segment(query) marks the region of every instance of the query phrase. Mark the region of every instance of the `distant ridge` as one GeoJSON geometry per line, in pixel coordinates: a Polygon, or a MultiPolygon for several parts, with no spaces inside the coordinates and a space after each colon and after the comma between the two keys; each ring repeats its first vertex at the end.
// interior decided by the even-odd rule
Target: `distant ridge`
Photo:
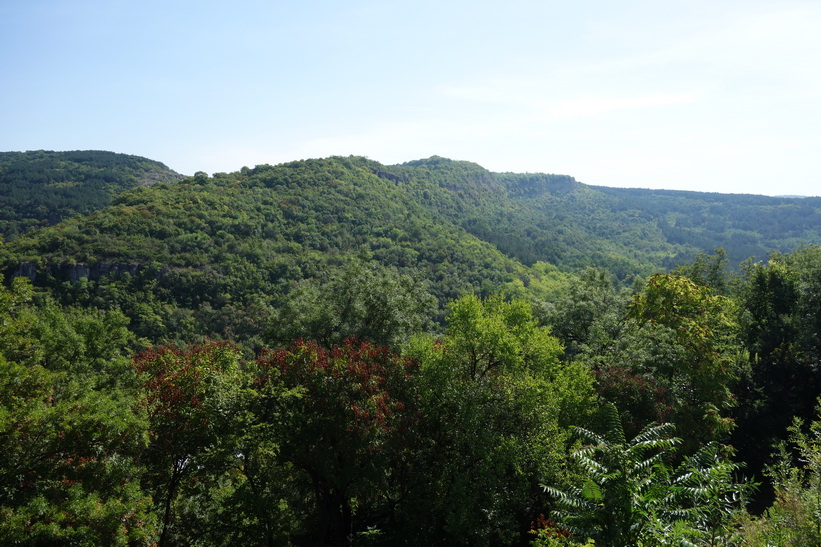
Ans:
{"type": "MultiPolygon", "coordinates": [[[[475,163],[435,157],[389,166],[361,157],[333,157],[243,168],[238,172],[180,178],[157,161],[108,153],[35,153],[16,157],[16,174],[32,173],[30,185],[53,189],[70,203],[81,204],[93,187],[106,199],[53,225],[21,215],[17,225],[8,220],[6,226],[19,234],[0,246],[0,267],[7,278],[19,274],[55,291],[66,302],[96,302],[124,310],[138,335],[156,341],[191,321],[206,335],[229,337],[255,333],[295,290],[299,294],[342,273],[350,263],[365,264],[379,272],[396,272],[425,286],[443,313],[447,301],[468,292],[488,295],[500,290],[515,294],[522,289],[550,292],[571,275],[588,267],[602,268],[624,283],[691,262],[698,255],[724,248],[730,268],[737,268],[745,259],[764,260],[771,253],[821,243],[821,198],[778,198],[766,196],[593,187],[566,175],[494,173],[475,163]],[[45,160],[60,164],[66,173],[90,171],[95,176],[58,178],[60,171],[27,169],[45,160]],[[162,179],[174,184],[151,184],[162,179]]],[[[30,183],[17,178],[16,188],[30,183]]]]}
{"type": "MultiPolygon", "coordinates": [[[[159,162],[137,156],[100,151],[46,152],[0,152],[0,195],[3,199],[0,231],[7,240],[38,227],[48,226],[77,214],[85,214],[108,207],[116,197],[134,188],[160,182],[188,181],[199,185],[205,181],[221,194],[232,184],[244,189],[234,199],[243,199],[252,187],[265,186],[283,215],[290,209],[276,201],[286,187],[265,181],[285,178],[302,189],[300,205],[307,210],[324,206],[315,191],[328,192],[340,181],[378,200],[400,200],[409,215],[433,215],[433,223],[449,222],[527,266],[542,260],[569,271],[589,266],[605,267],[621,278],[671,268],[701,253],[724,248],[732,265],[751,257],[763,259],[772,251],[788,251],[802,245],[821,243],[821,198],[602,187],[584,184],[567,175],[528,173],[492,173],[474,162],[458,161],[438,156],[388,166],[362,157],[332,157],[245,168],[235,173],[208,175],[201,172],[186,179],[159,162]],[[390,188],[374,183],[378,180],[389,182],[390,188]]],[[[358,217],[361,199],[352,202],[341,194],[334,207],[358,217]]],[[[170,199],[179,192],[190,192],[190,186],[158,190],[170,199]]],[[[362,231],[360,227],[344,225],[339,225],[343,233],[362,231]]],[[[354,244],[371,244],[364,237],[354,244]]],[[[121,208],[106,213],[117,217],[121,208]]],[[[174,224],[173,218],[157,221],[174,224]]],[[[369,218],[371,226],[380,221],[369,218]]]]}
{"type": "Polygon", "coordinates": [[[180,180],[182,176],[170,169],[162,163],[142,157],[105,151],[68,151],[60,152],[40,150],[24,152],[0,152],[0,235],[9,239],[36,228],[54,224],[77,214],[87,214],[110,204],[113,197],[133,187],[180,180]]]}

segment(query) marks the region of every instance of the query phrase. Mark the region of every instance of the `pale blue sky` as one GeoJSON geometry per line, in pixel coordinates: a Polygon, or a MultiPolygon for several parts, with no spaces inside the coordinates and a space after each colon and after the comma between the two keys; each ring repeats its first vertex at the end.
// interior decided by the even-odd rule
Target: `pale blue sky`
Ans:
{"type": "Polygon", "coordinates": [[[183,0],[5,0],[0,6],[0,151],[102,149],[155,158],[181,173],[235,171],[244,166],[334,155],[363,155],[384,163],[396,163],[436,155],[472,161],[494,171],[563,173],[588,184],[771,194],[821,195],[821,2],[781,0],[656,0],[652,1],[422,0],[187,1],[183,0]]]}

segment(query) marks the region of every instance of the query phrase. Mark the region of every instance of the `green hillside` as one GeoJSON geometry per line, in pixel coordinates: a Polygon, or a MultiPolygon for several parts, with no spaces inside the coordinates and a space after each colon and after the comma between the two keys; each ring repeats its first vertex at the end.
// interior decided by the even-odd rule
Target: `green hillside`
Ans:
{"type": "MultiPolygon", "coordinates": [[[[621,280],[667,270],[723,246],[733,267],[746,258],[821,242],[821,218],[818,199],[791,199],[590,187],[563,175],[492,173],[476,164],[437,157],[388,166],[360,157],[336,157],[257,167],[211,177],[203,173],[171,184],[143,185],[111,198],[124,187],[109,182],[111,205],[84,217],[75,217],[17,238],[3,250],[2,263],[7,275],[27,275],[40,285],[56,288],[65,301],[126,310],[139,333],[154,341],[200,334],[255,337],[300,283],[323,284],[355,262],[375,265],[423,283],[442,311],[446,301],[468,292],[516,291],[531,286],[550,291],[570,273],[590,266],[604,268],[621,280]]],[[[147,160],[128,157],[130,184],[173,175],[147,160]]],[[[92,186],[64,186],[67,197],[79,201],[92,186]]],[[[59,161],[74,161],[73,173],[87,170],[80,152],[59,161]]],[[[125,173],[124,158],[89,153],[89,158],[109,157],[125,173]]],[[[49,153],[34,153],[32,164],[40,166],[49,153]]],[[[105,179],[98,160],[95,185],[105,179]]]]}
{"type": "Polygon", "coordinates": [[[724,247],[733,267],[751,257],[762,259],[775,250],[785,252],[802,245],[821,243],[821,198],[777,198],[764,196],[596,187],[583,184],[567,175],[491,173],[474,164],[435,157],[384,168],[417,185],[421,181],[429,186],[430,206],[481,239],[492,243],[506,254],[526,264],[544,261],[568,270],[590,266],[605,267],[620,277],[666,270],[693,259],[698,253],[709,253],[724,247]]]}
{"type": "Polygon", "coordinates": [[[374,173],[378,165],[360,158],[336,158],[246,169],[238,173],[189,178],[173,185],[160,184],[136,189],[117,197],[110,207],[18,238],[6,247],[3,262],[8,273],[36,270],[36,283],[58,289],[68,301],[124,309],[131,316],[139,333],[153,340],[201,332],[215,334],[236,330],[250,308],[260,311],[251,330],[260,329],[259,321],[303,280],[323,280],[352,261],[371,262],[425,282],[440,304],[465,292],[487,291],[528,275],[524,267],[489,244],[473,236],[417,198],[418,185],[402,184],[374,173]],[[124,276],[101,275],[110,271],[130,273],[124,276]],[[180,330],[180,320],[194,331],[180,330]],[[63,283],[83,278],[82,284],[63,283]]]}
{"type": "Polygon", "coordinates": [[[101,151],[84,151],[56,152],[39,150],[28,152],[0,152],[0,235],[8,239],[38,227],[55,224],[76,214],[85,214],[109,205],[113,196],[137,186],[150,185],[159,181],[172,181],[182,177],[161,163],[137,156],[101,151]]]}
{"type": "Polygon", "coordinates": [[[821,243],[821,197],[798,198],[774,197],[755,195],[636,189],[621,189],[594,187],[598,192],[615,199],[611,207],[614,211],[638,211],[655,221],[667,242],[691,246],[701,250],[725,248],[732,263],[736,264],[750,257],[763,258],[775,250],[786,252],[804,245],[821,243]]]}
{"type": "MultiPolygon", "coordinates": [[[[8,220],[12,236],[0,245],[0,391],[0,544],[17,545],[592,545],[820,545],[821,381],[821,261],[819,200],[589,187],[566,175],[493,173],[476,164],[436,157],[390,166],[356,156],[315,159],[180,179],[151,160],[94,152],[65,154],[29,186],[60,189],[42,202],[83,204],[95,188],[104,198],[85,209],[63,208],[68,218],[8,220]],[[59,179],[60,169],[89,184],[59,179]]],[[[50,152],[17,156],[17,189],[50,152]]]]}

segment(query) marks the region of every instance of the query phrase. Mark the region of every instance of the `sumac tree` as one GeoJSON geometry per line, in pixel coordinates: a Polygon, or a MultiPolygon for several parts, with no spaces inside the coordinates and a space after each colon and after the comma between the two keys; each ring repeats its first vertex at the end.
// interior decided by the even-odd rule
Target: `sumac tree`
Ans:
{"type": "Polygon", "coordinates": [[[315,521],[310,525],[316,535],[313,540],[328,543],[345,542],[355,530],[355,519],[360,521],[379,508],[389,505],[394,494],[395,472],[414,431],[411,425],[416,416],[413,407],[413,376],[417,368],[415,361],[399,357],[385,348],[349,338],[343,344],[327,349],[314,342],[295,341],[287,348],[265,353],[259,360],[257,386],[260,392],[291,392],[297,395],[273,398],[274,408],[268,415],[279,443],[280,461],[291,465],[308,480],[316,504],[315,521]]]}
{"type": "Polygon", "coordinates": [[[161,546],[174,540],[174,506],[180,488],[187,477],[197,483],[202,475],[218,472],[222,464],[219,458],[211,457],[216,447],[227,444],[225,438],[236,432],[231,429],[231,390],[237,386],[239,351],[227,342],[210,342],[183,348],[164,346],[148,350],[134,357],[133,365],[141,382],[141,400],[149,420],[149,444],[145,455],[147,487],[155,493],[155,502],[161,503],[162,529],[159,542],[161,546]]]}

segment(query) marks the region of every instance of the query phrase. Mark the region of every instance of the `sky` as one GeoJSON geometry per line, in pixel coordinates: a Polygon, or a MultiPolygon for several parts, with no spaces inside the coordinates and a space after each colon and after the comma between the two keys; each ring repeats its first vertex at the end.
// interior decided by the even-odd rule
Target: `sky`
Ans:
{"type": "Polygon", "coordinates": [[[474,162],[494,172],[564,173],[591,185],[779,195],[821,195],[821,2],[782,0],[561,0],[267,0],[9,0],[0,2],[0,151],[105,149],[148,157],[184,174],[238,171],[242,167],[337,155],[360,155],[389,165],[437,155],[474,162]]]}

